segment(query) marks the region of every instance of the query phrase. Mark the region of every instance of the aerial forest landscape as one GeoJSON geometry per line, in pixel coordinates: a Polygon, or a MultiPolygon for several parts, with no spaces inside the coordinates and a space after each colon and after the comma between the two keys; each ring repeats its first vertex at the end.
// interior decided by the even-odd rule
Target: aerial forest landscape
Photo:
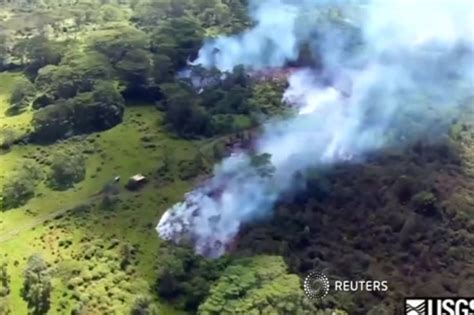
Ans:
{"type": "Polygon", "coordinates": [[[474,2],[468,0],[57,0],[0,0],[0,315],[54,314],[81,315],[280,315],[403,315],[405,297],[474,297],[474,2]],[[308,295],[304,278],[315,271],[327,275],[331,283],[337,280],[384,280],[389,287],[384,291],[356,289],[346,293],[330,287],[327,296],[315,299],[308,295]]]}

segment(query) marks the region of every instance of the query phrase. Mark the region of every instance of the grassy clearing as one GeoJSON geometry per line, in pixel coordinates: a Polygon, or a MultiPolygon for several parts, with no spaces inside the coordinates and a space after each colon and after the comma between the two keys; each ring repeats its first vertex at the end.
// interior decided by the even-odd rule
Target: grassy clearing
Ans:
{"type": "MultiPolygon", "coordinates": [[[[188,141],[174,139],[158,128],[161,114],[151,107],[140,106],[127,109],[123,124],[105,132],[90,135],[47,146],[30,145],[26,146],[15,146],[12,151],[0,156],[0,186],[21,166],[21,162],[27,160],[47,160],[50,154],[56,150],[78,148],[87,152],[87,178],[72,189],[65,191],[52,191],[44,183],[38,187],[37,196],[31,200],[23,207],[3,213],[0,225],[0,233],[5,231],[19,222],[27,224],[39,216],[64,208],[71,208],[101,191],[104,185],[116,176],[120,176],[125,180],[130,176],[136,173],[151,175],[156,169],[168,148],[173,148],[172,154],[174,159],[184,159],[196,153],[194,144],[188,141]],[[141,139],[144,135],[150,142],[144,143],[141,139]]],[[[46,165],[43,169],[46,176],[50,169],[46,165]]]]}
{"type": "MultiPolygon", "coordinates": [[[[146,293],[154,281],[154,270],[159,259],[157,251],[160,242],[154,229],[160,215],[168,206],[177,201],[190,186],[189,182],[179,180],[177,173],[177,164],[180,160],[193,158],[197,153],[197,142],[175,139],[163,130],[161,122],[161,113],[153,108],[145,106],[135,106],[127,108],[123,123],[110,130],[73,139],[46,146],[29,145],[25,146],[14,146],[11,151],[0,156],[0,187],[26,159],[37,161],[46,174],[50,168],[44,163],[55,150],[73,149],[85,151],[87,168],[86,179],[68,191],[53,191],[43,182],[38,188],[35,197],[22,207],[4,212],[0,212],[0,254],[8,254],[9,269],[12,280],[12,292],[9,297],[9,303],[15,314],[26,314],[26,305],[20,296],[23,278],[22,274],[28,256],[39,252],[51,265],[51,270],[66,269],[75,264],[81,264],[79,276],[86,281],[72,288],[68,272],[65,276],[55,275],[51,314],[66,314],[83,300],[88,302],[90,314],[124,314],[137,294],[146,293]],[[116,176],[121,176],[122,180],[119,205],[113,210],[105,210],[100,207],[100,202],[95,202],[92,208],[84,212],[67,212],[59,218],[44,220],[51,213],[72,208],[87,201],[101,189],[116,176]],[[139,192],[134,193],[123,190],[123,185],[127,178],[136,173],[143,173],[151,178],[151,182],[139,192]],[[121,255],[120,247],[126,244],[138,247],[132,265],[123,271],[118,267],[121,255]],[[173,180],[165,183],[154,177],[157,169],[166,154],[172,162],[170,170],[173,180]],[[97,252],[103,252],[87,259],[82,254],[89,248],[98,248],[97,252]],[[117,289],[110,297],[107,292],[113,287],[117,289]],[[107,249],[114,241],[120,245],[107,249]],[[1,235],[8,235],[5,241],[1,241],[1,235]],[[90,273],[103,275],[90,277],[90,273]]],[[[164,314],[178,314],[171,307],[159,304],[164,314]]],[[[101,200],[100,196],[93,201],[101,200]]],[[[14,116],[19,119],[24,117],[14,116]]]]}

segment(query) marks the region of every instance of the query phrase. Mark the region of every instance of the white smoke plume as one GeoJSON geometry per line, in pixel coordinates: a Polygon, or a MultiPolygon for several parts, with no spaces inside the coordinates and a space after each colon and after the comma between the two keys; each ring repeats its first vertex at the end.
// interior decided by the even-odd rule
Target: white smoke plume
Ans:
{"type": "Polygon", "coordinates": [[[191,242],[198,253],[212,257],[223,255],[243,225],[270,214],[275,203],[281,195],[299,186],[296,178],[310,168],[329,166],[334,163],[351,163],[362,161],[366,154],[388,146],[407,144],[411,139],[435,137],[436,131],[444,127],[438,118],[452,114],[458,103],[474,89],[474,2],[467,0],[389,0],[354,2],[311,0],[265,0],[251,2],[249,8],[255,27],[236,36],[218,38],[206,42],[194,63],[208,68],[215,67],[222,71],[229,71],[239,64],[251,69],[285,66],[287,62],[296,60],[302,43],[310,43],[313,50],[321,58],[325,73],[331,73],[331,84],[324,83],[321,71],[308,68],[300,70],[290,76],[284,99],[297,107],[298,115],[288,120],[267,122],[260,138],[256,140],[256,154],[269,154],[272,166],[255,167],[251,157],[244,153],[234,154],[215,167],[213,178],[185,196],[185,200],[168,209],[156,227],[161,238],[179,243],[184,240],[191,242]]]}

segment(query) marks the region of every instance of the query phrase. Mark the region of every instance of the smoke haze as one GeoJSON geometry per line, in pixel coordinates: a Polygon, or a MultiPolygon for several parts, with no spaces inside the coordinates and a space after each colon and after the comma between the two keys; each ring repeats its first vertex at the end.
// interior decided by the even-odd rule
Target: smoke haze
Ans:
{"type": "Polygon", "coordinates": [[[252,158],[244,153],[234,154],[215,167],[213,178],[185,196],[185,200],[169,209],[162,217],[157,227],[160,237],[177,242],[190,240],[198,253],[213,257],[221,256],[244,224],[270,214],[275,203],[282,194],[300,186],[295,176],[315,167],[328,167],[334,163],[354,163],[362,161],[368,153],[391,146],[406,145],[415,140],[436,141],[437,133],[449,125],[439,117],[447,118],[455,114],[462,100],[472,94],[474,75],[474,3],[468,0],[372,1],[357,2],[349,1],[325,1],[268,0],[250,2],[250,14],[256,24],[253,28],[235,36],[212,39],[205,43],[193,64],[210,68],[215,67],[222,71],[230,71],[239,64],[251,69],[285,66],[288,62],[297,60],[301,44],[309,44],[314,54],[320,58],[323,69],[301,69],[291,75],[283,100],[296,108],[298,113],[289,120],[266,122],[262,135],[256,141],[256,154],[270,153],[271,166],[263,164],[270,170],[262,175],[262,166],[255,167],[252,158]]]}

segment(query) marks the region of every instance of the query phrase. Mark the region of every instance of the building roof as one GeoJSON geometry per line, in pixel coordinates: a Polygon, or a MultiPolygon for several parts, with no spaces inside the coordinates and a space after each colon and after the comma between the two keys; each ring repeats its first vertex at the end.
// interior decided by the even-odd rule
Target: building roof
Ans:
{"type": "Polygon", "coordinates": [[[143,175],[141,174],[137,174],[135,175],[134,175],[130,178],[133,180],[137,182],[145,180],[147,178],[143,175]]]}

